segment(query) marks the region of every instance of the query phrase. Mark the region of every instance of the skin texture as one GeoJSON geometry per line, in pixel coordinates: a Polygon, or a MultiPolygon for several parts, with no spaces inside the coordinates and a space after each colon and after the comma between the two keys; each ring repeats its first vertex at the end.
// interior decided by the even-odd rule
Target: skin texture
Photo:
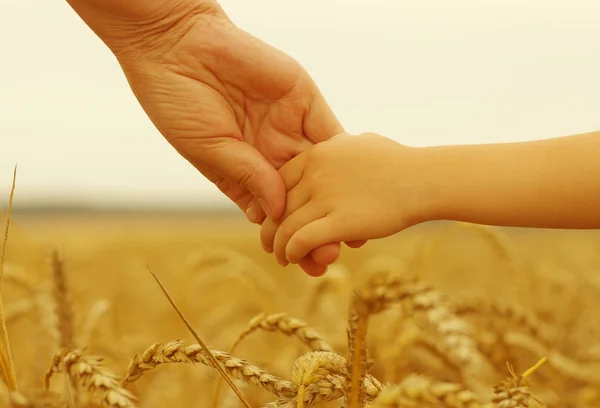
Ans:
{"type": "Polygon", "coordinates": [[[334,242],[339,237],[344,237],[342,241],[364,242],[369,239],[382,238],[393,234],[417,222],[408,215],[416,213],[417,201],[412,194],[415,179],[403,177],[398,174],[398,163],[402,161],[405,150],[412,150],[391,140],[371,133],[358,136],[341,134],[323,143],[314,146],[283,166],[280,171],[288,192],[286,209],[280,223],[268,218],[262,225],[261,236],[263,247],[272,248],[277,259],[282,265],[298,262],[297,255],[319,242],[334,242]]]}
{"type": "Polygon", "coordinates": [[[262,225],[261,236],[264,247],[273,246],[276,257],[282,262],[297,263],[313,249],[330,242],[366,240],[387,237],[418,223],[435,220],[452,220],[489,225],[539,228],[600,229],[600,131],[579,135],[521,143],[515,143],[418,148],[408,147],[376,134],[349,135],[343,134],[310,148],[280,169],[288,194],[286,209],[281,221],[268,220],[262,225]]]}
{"type": "MultiPolygon", "coordinates": [[[[216,2],[187,0],[68,0],[69,4],[111,50],[119,62],[135,96],[157,129],[175,149],[238,206],[253,223],[263,223],[266,214],[275,221],[282,216],[285,205],[285,186],[278,171],[285,163],[316,143],[322,142],[344,130],[309,74],[291,57],[245,32],[232,23],[216,2]]],[[[318,276],[339,256],[340,243],[330,243],[307,255],[299,264],[308,274],[318,276]]],[[[363,244],[350,242],[351,247],[363,244]]]]}

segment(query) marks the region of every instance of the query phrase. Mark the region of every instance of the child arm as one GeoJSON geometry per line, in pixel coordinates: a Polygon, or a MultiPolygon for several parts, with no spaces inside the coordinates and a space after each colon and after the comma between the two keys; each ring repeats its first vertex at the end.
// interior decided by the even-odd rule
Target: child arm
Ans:
{"type": "MultiPolygon", "coordinates": [[[[293,172],[297,177],[289,184],[288,203],[283,221],[279,225],[267,220],[260,235],[265,247],[272,247],[279,261],[296,263],[313,249],[331,242],[375,239],[391,235],[415,224],[435,220],[451,220],[490,225],[547,228],[589,229],[600,228],[600,131],[584,134],[530,142],[414,148],[405,146],[375,134],[355,136],[342,135],[314,146],[290,163],[290,167],[302,167],[293,172]]],[[[284,165],[282,175],[286,180],[288,171],[284,165]]]]}
{"type": "Polygon", "coordinates": [[[600,228],[600,131],[578,135],[528,142],[481,145],[472,145],[422,148],[421,155],[423,185],[428,186],[429,213],[424,218],[428,220],[452,220],[491,225],[542,228],[593,229],[600,228]]]}

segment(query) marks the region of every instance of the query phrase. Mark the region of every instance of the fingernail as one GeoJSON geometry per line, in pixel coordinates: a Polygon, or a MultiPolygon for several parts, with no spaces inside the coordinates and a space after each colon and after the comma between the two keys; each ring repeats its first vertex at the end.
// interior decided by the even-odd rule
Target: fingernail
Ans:
{"type": "Polygon", "coordinates": [[[249,221],[253,223],[257,223],[259,221],[258,219],[258,215],[256,211],[253,207],[249,207],[246,211],[246,215],[249,221]]]}
{"type": "Polygon", "coordinates": [[[267,245],[262,242],[261,241],[261,246],[265,252],[270,253],[274,252],[272,247],[267,245]]]}
{"type": "Polygon", "coordinates": [[[272,218],[272,211],[267,201],[263,198],[259,197],[258,200],[265,213],[268,217],[272,218]]]}

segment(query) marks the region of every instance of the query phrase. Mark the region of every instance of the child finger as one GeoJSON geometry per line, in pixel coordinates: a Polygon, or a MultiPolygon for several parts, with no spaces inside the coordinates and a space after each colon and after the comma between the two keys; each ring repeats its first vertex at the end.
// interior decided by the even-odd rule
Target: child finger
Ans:
{"type": "Polygon", "coordinates": [[[275,222],[270,218],[268,218],[263,222],[260,234],[261,244],[264,250],[269,253],[273,252],[273,247],[276,233],[281,224],[286,220],[288,216],[306,204],[309,199],[308,193],[302,188],[302,185],[298,185],[287,194],[286,203],[286,207],[283,216],[279,222],[275,222]]]}
{"type": "Polygon", "coordinates": [[[359,240],[357,241],[349,241],[345,242],[346,245],[351,248],[359,248],[363,246],[367,243],[367,240],[359,240]]]}
{"type": "Polygon", "coordinates": [[[334,262],[338,259],[340,254],[341,246],[339,242],[329,243],[322,246],[314,249],[311,251],[310,256],[319,264],[324,266],[328,266],[334,262]]]}
{"type": "Polygon", "coordinates": [[[291,237],[300,229],[306,225],[326,215],[326,213],[321,206],[317,205],[314,201],[309,201],[309,202],[288,216],[281,224],[277,230],[275,235],[273,248],[275,256],[279,263],[284,266],[288,264],[288,261],[285,252],[287,244],[291,237]]]}
{"type": "Polygon", "coordinates": [[[314,259],[312,255],[309,254],[298,262],[298,264],[304,271],[306,273],[310,276],[316,277],[321,276],[327,271],[327,266],[320,264],[314,259]]]}
{"type": "Polygon", "coordinates": [[[285,250],[286,259],[293,264],[297,263],[306,256],[314,249],[333,242],[340,242],[344,240],[340,238],[339,224],[336,230],[334,219],[330,214],[321,218],[316,219],[312,222],[306,223],[300,228],[296,230],[287,243],[285,250]]]}

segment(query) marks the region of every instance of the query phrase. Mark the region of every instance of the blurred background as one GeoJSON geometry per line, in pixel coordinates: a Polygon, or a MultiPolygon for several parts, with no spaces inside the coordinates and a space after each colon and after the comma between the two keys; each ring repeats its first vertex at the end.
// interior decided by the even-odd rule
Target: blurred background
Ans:
{"type": "MultiPolygon", "coordinates": [[[[547,138],[600,129],[600,54],[597,47],[600,36],[600,3],[594,0],[502,0],[426,0],[422,1],[362,0],[221,0],[223,8],[240,27],[297,58],[313,76],[348,132],[375,131],[409,145],[417,146],[462,143],[492,143],[547,138]]],[[[104,207],[179,207],[228,210],[236,208],[172,149],[152,125],[131,93],[115,58],[63,0],[0,0],[0,43],[2,47],[0,70],[0,188],[9,189],[14,163],[19,162],[19,183],[15,204],[18,208],[53,206],[104,207]]]]}
{"type": "MultiPolygon", "coordinates": [[[[63,0],[0,0],[0,226],[4,223],[14,164],[20,164],[1,292],[19,387],[26,398],[33,398],[54,355],[66,341],[105,357],[106,365],[119,377],[126,373],[130,358],[156,342],[191,338],[145,268],[151,264],[207,344],[226,351],[254,315],[284,312],[309,324],[341,355],[347,355],[346,329],[349,297],[368,263],[378,259],[391,271],[428,283],[449,301],[442,306],[454,311],[470,332],[477,350],[493,368],[494,377],[484,383],[487,390],[507,376],[507,361],[520,373],[546,355],[549,362],[535,374],[531,390],[550,407],[600,407],[600,326],[596,314],[600,308],[600,232],[496,228],[449,222],[423,224],[355,250],[346,249],[322,279],[311,279],[295,266],[282,267],[260,248],[258,231],[219,191],[176,153],[151,124],[134,97],[114,57],[63,0]]],[[[596,0],[342,0],[220,0],[225,10],[240,27],[295,57],[314,78],[345,128],[352,133],[374,131],[411,146],[524,141],[600,130],[600,2],[596,0]]],[[[369,323],[369,352],[375,363],[371,373],[382,382],[397,383],[418,372],[436,381],[465,381],[461,366],[430,346],[445,335],[398,308],[369,323]]],[[[206,366],[178,366],[153,369],[128,388],[140,398],[140,407],[209,407],[217,374],[206,366]]],[[[309,349],[296,339],[259,331],[235,351],[235,355],[288,380],[293,361],[309,349]]],[[[276,398],[251,384],[242,390],[256,408],[276,398]]],[[[224,388],[220,407],[239,407],[224,388]]],[[[52,390],[61,394],[60,379],[54,379],[52,390]]]]}

